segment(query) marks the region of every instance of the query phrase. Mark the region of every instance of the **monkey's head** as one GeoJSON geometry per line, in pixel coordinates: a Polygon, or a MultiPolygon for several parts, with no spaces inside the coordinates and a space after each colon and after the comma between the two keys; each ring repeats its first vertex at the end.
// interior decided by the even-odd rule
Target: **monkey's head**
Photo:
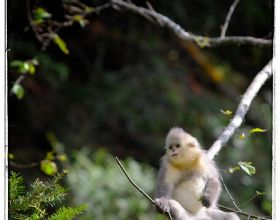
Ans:
{"type": "Polygon", "coordinates": [[[175,165],[182,166],[186,165],[187,166],[197,160],[198,157],[201,153],[201,149],[199,144],[197,140],[192,136],[186,132],[181,128],[176,127],[171,129],[167,135],[165,143],[166,152],[167,158],[171,163],[175,165]]]}

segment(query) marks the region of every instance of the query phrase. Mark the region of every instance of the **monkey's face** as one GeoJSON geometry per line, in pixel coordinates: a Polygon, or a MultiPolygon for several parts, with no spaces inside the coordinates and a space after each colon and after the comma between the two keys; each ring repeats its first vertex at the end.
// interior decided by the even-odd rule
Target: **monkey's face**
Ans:
{"type": "Polygon", "coordinates": [[[166,153],[169,160],[173,163],[179,165],[186,165],[193,162],[196,159],[200,149],[198,143],[196,139],[190,135],[186,133],[183,134],[173,135],[167,137],[166,144],[166,153]]]}

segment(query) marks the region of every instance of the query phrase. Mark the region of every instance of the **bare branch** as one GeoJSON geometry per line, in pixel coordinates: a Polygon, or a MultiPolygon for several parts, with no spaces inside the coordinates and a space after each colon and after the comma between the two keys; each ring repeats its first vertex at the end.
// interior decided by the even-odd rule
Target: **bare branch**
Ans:
{"type": "Polygon", "coordinates": [[[117,6],[128,10],[147,18],[154,20],[153,22],[163,27],[167,27],[171,31],[178,37],[183,40],[197,43],[198,45],[209,46],[207,47],[222,45],[230,44],[234,44],[243,45],[243,44],[260,46],[272,46],[272,40],[257,38],[249,36],[239,36],[217,37],[210,37],[195,35],[191,33],[186,31],[179,25],[166,16],[159,13],[153,10],[135,5],[125,1],[121,0],[111,0],[113,6],[117,6]]]}
{"type": "Polygon", "coordinates": [[[218,206],[222,209],[221,210],[232,212],[234,212],[240,215],[242,215],[248,217],[249,219],[251,218],[259,220],[271,220],[271,217],[267,218],[268,217],[262,217],[258,216],[243,212],[232,209],[219,204],[218,206]]]}
{"type": "MultiPolygon", "coordinates": [[[[132,180],[119,160],[116,156],[115,158],[119,166],[128,179],[131,184],[147,199],[154,205],[155,205],[155,201],[143,190],[132,180]]],[[[172,220],[172,217],[170,212],[169,211],[165,213],[169,218],[171,220],[172,220]]]]}
{"type": "Polygon", "coordinates": [[[233,13],[236,7],[239,2],[239,0],[235,0],[232,4],[230,8],[226,17],[225,23],[224,24],[222,28],[221,35],[222,39],[223,38],[225,37],[228,26],[233,13]]]}
{"type": "Polygon", "coordinates": [[[128,179],[132,185],[136,188],[137,188],[137,190],[153,204],[155,204],[154,200],[137,185],[130,177],[121,163],[118,158],[119,157],[115,157],[116,160],[118,164],[128,179]]]}
{"type": "Polygon", "coordinates": [[[229,124],[225,129],[223,132],[210,148],[207,153],[207,154],[211,160],[212,159],[216,156],[223,146],[227,143],[229,139],[233,134],[237,128],[239,128],[250,106],[253,99],[256,95],[259,90],[266,81],[266,80],[272,76],[272,61],[270,61],[256,76],[251,83],[244,94],[233,118],[229,124]]]}
{"type": "Polygon", "coordinates": [[[221,175],[220,174],[220,178],[223,185],[231,200],[233,204],[239,212],[240,211],[242,210],[236,205],[235,201],[232,196],[225,183],[221,175]]]}

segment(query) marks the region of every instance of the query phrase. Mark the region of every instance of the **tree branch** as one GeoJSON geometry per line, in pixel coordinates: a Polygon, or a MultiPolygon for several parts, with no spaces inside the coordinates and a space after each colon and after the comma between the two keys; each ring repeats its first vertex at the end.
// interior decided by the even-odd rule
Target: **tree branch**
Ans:
{"type": "Polygon", "coordinates": [[[217,37],[210,37],[195,35],[191,33],[184,30],[180,25],[176,23],[166,16],[159,13],[154,10],[138,6],[132,3],[126,2],[122,0],[109,0],[112,2],[112,6],[117,6],[117,8],[123,8],[138,14],[159,25],[159,26],[166,27],[182,40],[194,42],[201,46],[209,47],[222,45],[233,44],[244,45],[242,44],[261,46],[272,46],[272,40],[257,38],[249,36],[239,36],[217,37]]]}
{"type": "Polygon", "coordinates": [[[225,37],[228,26],[233,13],[239,1],[240,0],[235,0],[232,4],[230,8],[226,17],[225,23],[224,24],[222,28],[221,35],[222,38],[225,37]]]}
{"type": "Polygon", "coordinates": [[[239,128],[250,106],[253,99],[256,95],[259,90],[266,81],[268,79],[272,76],[272,59],[255,77],[248,88],[244,94],[233,118],[229,124],[224,130],[223,132],[210,148],[207,153],[207,154],[211,160],[212,159],[216,156],[223,146],[227,143],[229,139],[233,134],[236,130],[238,128],[239,128]]]}
{"type": "MultiPolygon", "coordinates": [[[[115,158],[119,166],[125,175],[128,179],[131,184],[147,199],[154,205],[155,205],[155,201],[143,190],[132,180],[119,160],[116,156],[115,158]]],[[[172,220],[172,217],[169,211],[165,213],[169,218],[171,220],[172,220]]]]}

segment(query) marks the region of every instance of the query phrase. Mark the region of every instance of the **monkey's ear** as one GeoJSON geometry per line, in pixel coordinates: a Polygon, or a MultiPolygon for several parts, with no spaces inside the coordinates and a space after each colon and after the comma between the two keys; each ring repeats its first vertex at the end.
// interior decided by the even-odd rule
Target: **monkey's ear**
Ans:
{"type": "Polygon", "coordinates": [[[189,145],[188,146],[192,148],[196,146],[196,143],[195,142],[191,142],[187,144],[189,145]]]}
{"type": "Polygon", "coordinates": [[[193,148],[197,146],[198,146],[198,144],[197,140],[193,139],[195,140],[190,141],[188,144],[189,147],[193,148]]]}

